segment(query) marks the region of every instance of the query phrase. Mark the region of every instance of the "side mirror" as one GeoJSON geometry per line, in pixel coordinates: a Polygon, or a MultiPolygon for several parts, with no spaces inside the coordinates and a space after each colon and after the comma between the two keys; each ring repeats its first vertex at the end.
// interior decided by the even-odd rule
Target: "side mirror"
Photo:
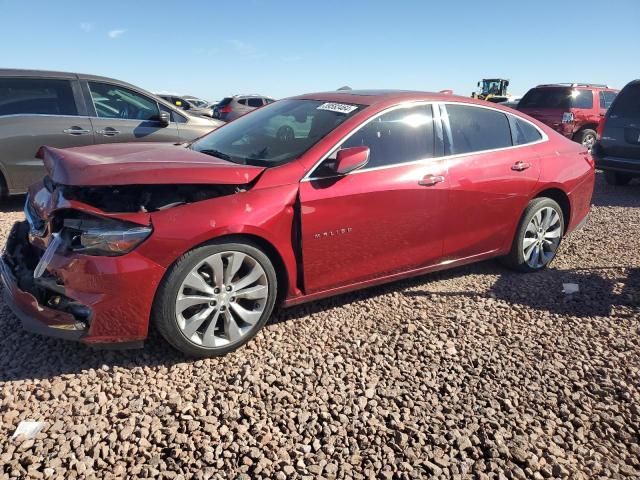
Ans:
{"type": "Polygon", "coordinates": [[[158,120],[161,126],[163,127],[167,127],[170,123],[170,115],[168,112],[164,111],[160,111],[158,116],[158,120]]]}
{"type": "Polygon", "coordinates": [[[360,168],[368,163],[370,151],[369,147],[363,146],[358,147],[351,147],[338,150],[335,165],[335,171],[340,175],[344,175],[360,168]]]}

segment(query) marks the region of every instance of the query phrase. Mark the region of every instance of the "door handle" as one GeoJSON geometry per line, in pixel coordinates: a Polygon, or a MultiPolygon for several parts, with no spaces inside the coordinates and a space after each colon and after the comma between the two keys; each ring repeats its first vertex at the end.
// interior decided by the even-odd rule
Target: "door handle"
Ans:
{"type": "Polygon", "coordinates": [[[418,183],[423,186],[433,186],[439,183],[444,182],[445,178],[444,176],[440,175],[436,175],[428,174],[423,177],[418,183]]]}
{"type": "Polygon", "coordinates": [[[82,129],[81,127],[72,127],[63,130],[63,133],[71,135],[82,135],[91,133],[91,131],[86,129],[82,129]]]}
{"type": "Polygon", "coordinates": [[[107,129],[99,130],[96,133],[106,136],[115,136],[121,133],[121,132],[112,128],[105,128],[107,129]]]}
{"type": "Polygon", "coordinates": [[[512,165],[511,169],[514,171],[523,171],[531,167],[530,163],[519,161],[512,165]]]}

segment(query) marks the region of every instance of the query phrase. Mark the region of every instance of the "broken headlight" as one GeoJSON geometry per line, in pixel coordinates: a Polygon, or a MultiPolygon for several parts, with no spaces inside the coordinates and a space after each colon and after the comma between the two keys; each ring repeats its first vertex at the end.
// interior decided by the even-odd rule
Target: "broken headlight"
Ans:
{"type": "Polygon", "coordinates": [[[84,218],[66,218],[63,223],[63,236],[67,239],[67,244],[70,249],[79,253],[91,255],[113,256],[122,255],[131,251],[144,241],[152,233],[152,228],[118,220],[82,217],[84,218]]]}

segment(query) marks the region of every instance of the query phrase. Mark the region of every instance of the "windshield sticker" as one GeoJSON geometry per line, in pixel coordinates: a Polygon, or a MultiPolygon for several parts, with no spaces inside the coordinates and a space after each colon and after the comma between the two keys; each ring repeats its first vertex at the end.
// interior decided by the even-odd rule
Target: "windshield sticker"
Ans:
{"type": "Polygon", "coordinates": [[[331,111],[339,113],[348,114],[352,112],[358,108],[358,106],[346,104],[336,103],[325,103],[317,107],[317,110],[324,110],[331,111]]]}

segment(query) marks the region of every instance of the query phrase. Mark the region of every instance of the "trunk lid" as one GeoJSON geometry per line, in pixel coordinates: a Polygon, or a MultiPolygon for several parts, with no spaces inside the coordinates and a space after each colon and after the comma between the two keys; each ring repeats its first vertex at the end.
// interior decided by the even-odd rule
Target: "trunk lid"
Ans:
{"type": "Polygon", "coordinates": [[[40,149],[37,156],[43,160],[49,176],[55,183],[73,186],[159,185],[194,184],[228,184],[243,185],[252,182],[263,171],[264,167],[235,164],[215,157],[190,150],[180,145],[161,143],[121,143],[66,149],[59,149],[45,146],[40,149]]]}

